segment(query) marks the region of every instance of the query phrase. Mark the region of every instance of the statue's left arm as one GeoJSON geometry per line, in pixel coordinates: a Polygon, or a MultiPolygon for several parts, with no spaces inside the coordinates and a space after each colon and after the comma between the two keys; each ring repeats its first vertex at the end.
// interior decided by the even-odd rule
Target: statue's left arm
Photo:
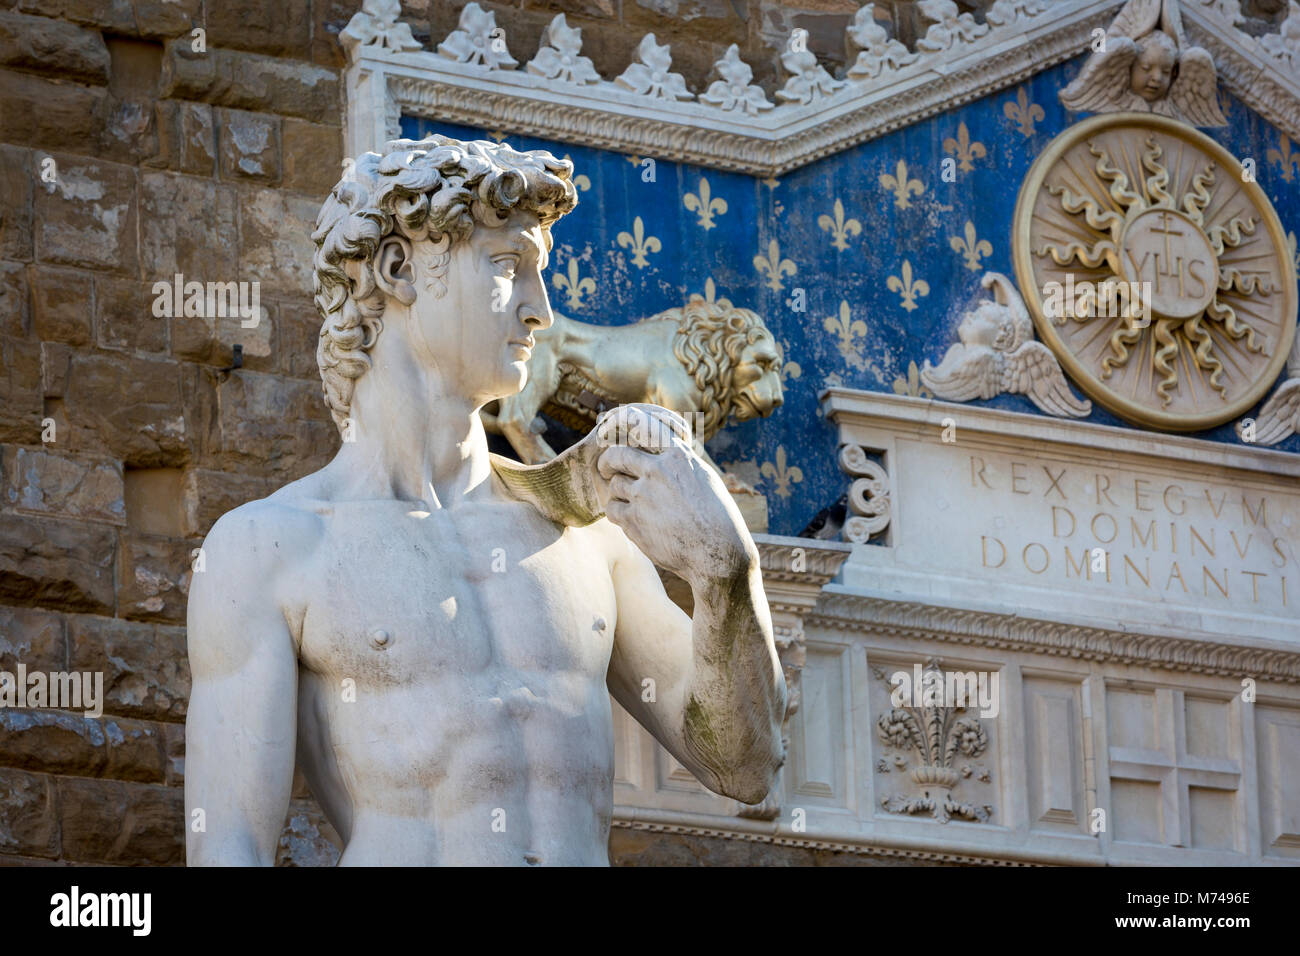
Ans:
{"type": "Polygon", "coordinates": [[[609,483],[608,518],[626,534],[618,535],[612,562],[618,614],[608,684],[616,699],[701,781],[713,791],[749,803],[759,803],[772,787],[783,758],[780,728],[786,701],[784,680],[774,644],[771,619],[763,589],[757,549],[720,477],[681,440],[674,438],[653,452],[622,443],[603,450],[596,467],[609,483]],[[658,565],[684,579],[693,591],[694,613],[690,618],[668,598],[654,565],[658,565]]]}

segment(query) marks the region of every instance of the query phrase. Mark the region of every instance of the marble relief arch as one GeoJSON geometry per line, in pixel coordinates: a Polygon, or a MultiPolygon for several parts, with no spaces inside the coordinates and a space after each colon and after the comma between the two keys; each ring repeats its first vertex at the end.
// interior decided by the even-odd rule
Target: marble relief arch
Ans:
{"type": "Polygon", "coordinates": [[[1184,850],[1224,862],[1237,853],[1291,855],[1285,804],[1269,804],[1257,830],[1208,827],[1212,806],[1237,819],[1251,779],[1291,779],[1243,742],[1194,740],[1209,713],[1289,747],[1300,664],[1284,625],[1300,598],[1299,505],[1282,480],[1300,474],[1300,373],[1296,291],[1300,114],[1300,11],[1264,20],[1235,0],[997,0],[977,5],[921,0],[914,34],[903,35],[879,6],[865,3],[844,30],[844,56],[829,57],[796,28],[774,55],[776,79],[759,82],[737,46],[725,50],[706,77],[687,76],[662,38],[646,35],[622,70],[604,76],[583,53],[578,17],[555,16],[532,51],[515,41],[508,18],[468,3],[454,31],[420,45],[399,20],[397,4],[367,3],[347,29],[350,152],[436,132],[548,150],[573,162],[578,206],[556,229],[547,282],[558,320],[526,393],[487,411],[486,424],[521,461],[544,461],[580,438],[604,409],[651,400],[695,418],[700,449],[722,474],[759,542],[787,687],[783,781],[758,806],[725,805],[695,792],[681,765],[629,736],[617,797],[684,831],[723,819],[768,822],[793,841],[791,808],[822,810],[822,839],[858,847],[834,816],[852,814],[880,845],[910,827],[1007,829],[969,837],[989,854],[1119,859],[1184,850]],[[999,673],[1022,696],[993,715],[892,698],[891,674],[999,673]],[[1110,694],[1108,669],[1129,660],[1146,669],[1147,691],[1110,694]],[[1273,710],[1243,711],[1242,678],[1274,682],[1273,710]],[[1078,652],[1098,664],[1048,681],[1034,667],[1078,652]],[[1146,738],[1138,713],[1187,722],[1180,739],[1146,738]],[[1168,674],[1186,666],[1195,689],[1177,697],[1168,674]],[[866,736],[867,766],[838,750],[866,736]],[[998,773],[1009,746],[1028,770],[998,773]],[[1179,809],[1154,823],[1150,808],[1164,799],[1179,809]],[[1163,622],[1190,608],[1195,622],[1172,630],[1163,622]],[[943,595],[924,581],[939,570],[952,581],[943,595]],[[885,621],[889,638],[866,636],[885,621]]]}

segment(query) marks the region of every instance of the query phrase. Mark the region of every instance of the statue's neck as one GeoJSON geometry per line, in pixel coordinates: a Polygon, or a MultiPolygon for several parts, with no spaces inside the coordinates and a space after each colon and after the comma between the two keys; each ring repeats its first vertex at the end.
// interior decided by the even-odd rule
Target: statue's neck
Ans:
{"type": "Polygon", "coordinates": [[[453,394],[437,369],[421,368],[396,349],[390,349],[356,382],[351,409],[353,441],[345,440],[333,465],[340,473],[349,497],[378,497],[425,503],[428,509],[449,508],[489,492],[490,463],[487,439],[475,405],[466,398],[453,394]]]}

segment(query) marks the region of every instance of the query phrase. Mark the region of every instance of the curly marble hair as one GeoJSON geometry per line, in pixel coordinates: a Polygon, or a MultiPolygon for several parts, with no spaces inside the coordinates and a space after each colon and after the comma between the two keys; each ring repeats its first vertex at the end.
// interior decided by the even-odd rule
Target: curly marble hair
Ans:
{"type": "Polygon", "coordinates": [[[397,234],[413,242],[431,241],[432,291],[438,297],[447,291],[441,280],[449,263],[451,243],[469,239],[476,224],[499,227],[512,212],[521,211],[537,216],[549,249],[551,224],[574,208],[578,199],[571,179],[573,164],[542,150],[520,152],[503,143],[457,140],[435,134],[423,140],[398,140],[388,143],[384,155],[368,151],[351,164],[321,208],[314,233],[314,298],[323,321],[316,353],[325,400],[340,431],[349,415],[355,381],[371,367],[369,352],[381,331],[386,297],[376,284],[371,264],[383,238],[397,234]]]}

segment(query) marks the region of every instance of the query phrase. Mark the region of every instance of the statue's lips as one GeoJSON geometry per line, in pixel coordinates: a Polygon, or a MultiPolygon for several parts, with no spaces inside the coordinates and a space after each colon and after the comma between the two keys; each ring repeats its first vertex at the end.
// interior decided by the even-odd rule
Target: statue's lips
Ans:
{"type": "Polygon", "coordinates": [[[514,339],[508,340],[507,345],[513,348],[524,350],[525,357],[530,357],[536,342],[531,336],[525,339],[514,339]]]}

